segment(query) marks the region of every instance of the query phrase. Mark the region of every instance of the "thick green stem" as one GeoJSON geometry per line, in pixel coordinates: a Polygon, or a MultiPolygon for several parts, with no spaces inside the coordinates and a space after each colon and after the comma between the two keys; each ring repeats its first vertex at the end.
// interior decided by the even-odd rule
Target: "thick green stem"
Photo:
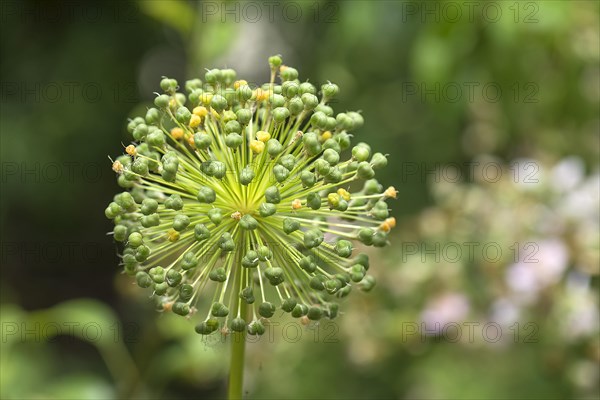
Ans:
{"type": "Polygon", "coordinates": [[[244,332],[235,332],[231,337],[232,342],[231,345],[231,353],[230,374],[228,388],[228,400],[241,400],[243,393],[243,384],[244,362],[245,351],[246,333],[244,332]]]}

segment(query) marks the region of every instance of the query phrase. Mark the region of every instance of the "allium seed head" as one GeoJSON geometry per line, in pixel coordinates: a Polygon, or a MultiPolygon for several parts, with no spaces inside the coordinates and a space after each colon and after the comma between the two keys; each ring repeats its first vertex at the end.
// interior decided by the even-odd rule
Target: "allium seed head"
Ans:
{"type": "Polygon", "coordinates": [[[180,93],[177,81],[164,77],[160,83],[162,91],[144,117],[134,119],[127,124],[134,141],[112,165],[125,192],[117,194],[105,210],[106,216],[114,221],[113,239],[124,244],[122,264],[126,273],[132,276],[140,287],[151,289],[162,310],[189,317],[202,307],[196,331],[201,334],[244,330],[259,335],[266,331],[262,319],[273,317],[279,309],[306,323],[338,315],[338,305],[332,300],[347,296],[355,285],[368,292],[374,285],[374,279],[368,275],[369,263],[366,254],[356,254],[355,242],[380,247],[387,244],[387,235],[397,222],[390,216],[386,199],[397,198],[396,188],[385,189],[374,179],[375,171],[387,165],[387,157],[381,153],[373,153],[367,144],[359,143],[350,150],[350,132],[363,126],[363,117],[357,112],[336,113],[326,103],[341,90],[336,84],[327,81],[318,92],[313,84],[298,81],[298,70],[283,65],[280,55],[269,58],[271,81],[253,91],[232,69],[206,71],[204,84],[197,78],[185,83],[186,94],[180,93]],[[352,182],[365,180],[361,190],[351,192],[352,182]]]}

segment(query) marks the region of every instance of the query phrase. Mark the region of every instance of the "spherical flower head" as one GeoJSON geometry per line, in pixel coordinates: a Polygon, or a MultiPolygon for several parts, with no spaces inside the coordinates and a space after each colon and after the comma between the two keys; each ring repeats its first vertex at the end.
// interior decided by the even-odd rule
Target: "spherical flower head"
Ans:
{"type": "Polygon", "coordinates": [[[186,81],[183,94],[177,81],[164,77],[159,85],[163,90],[145,116],[132,119],[127,127],[134,140],[112,164],[123,192],[116,195],[104,212],[114,223],[113,238],[123,244],[122,263],[125,272],[134,278],[138,285],[151,291],[162,310],[189,317],[200,309],[196,331],[201,334],[246,330],[251,334],[264,334],[264,320],[283,312],[305,321],[333,318],[339,313],[334,299],[347,296],[355,286],[368,292],[376,282],[368,275],[369,259],[365,254],[357,254],[355,243],[379,247],[388,244],[388,233],[396,225],[385,200],[397,198],[395,187],[384,189],[374,178],[377,170],[387,164],[386,154],[374,153],[365,142],[351,147],[351,132],[364,124],[363,118],[359,112],[335,113],[327,103],[341,89],[329,81],[319,90],[309,82],[299,82],[297,69],[283,65],[279,56],[269,58],[270,82],[253,89],[232,70],[207,70],[204,79],[186,81]],[[362,189],[353,191],[355,181],[364,181],[362,189]]]}

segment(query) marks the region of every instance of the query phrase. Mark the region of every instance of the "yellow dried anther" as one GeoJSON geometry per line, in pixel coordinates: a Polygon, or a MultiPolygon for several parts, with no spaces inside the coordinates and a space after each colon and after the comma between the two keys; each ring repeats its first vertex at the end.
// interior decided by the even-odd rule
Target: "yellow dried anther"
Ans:
{"type": "Polygon", "coordinates": [[[268,132],[264,131],[258,131],[256,134],[257,139],[262,142],[265,143],[271,138],[271,136],[268,132]]]}
{"type": "Polygon", "coordinates": [[[247,86],[248,84],[246,80],[236,80],[233,85],[234,89],[237,89],[242,86],[247,86]]]}
{"type": "Polygon", "coordinates": [[[200,95],[200,100],[203,104],[208,105],[209,105],[212,99],[213,95],[212,93],[205,92],[200,95]]]}
{"type": "Polygon", "coordinates": [[[167,302],[162,304],[164,313],[165,312],[167,312],[171,311],[172,307],[174,303],[175,302],[167,302]]]}
{"type": "Polygon", "coordinates": [[[242,215],[239,211],[237,211],[231,214],[231,218],[233,218],[235,220],[239,221],[241,219],[242,215]]]}
{"type": "Polygon", "coordinates": [[[309,318],[306,316],[304,316],[300,318],[300,320],[301,324],[306,325],[308,325],[310,322],[309,318]]]}
{"type": "Polygon", "coordinates": [[[176,128],[172,128],[170,133],[173,138],[173,139],[178,140],[184,137],[184,130],[178,127],[174,127],[176,128]]]}
{"type": "Polygon", "coordinates": [[[279,69],[280,69],[280,72],[282,72],[286,70],[287,68],[288,70],[288,66],[284,65],[281,65],[279,69]]]}
{"type": "Polygon", "coordinates": [[[196,147],[193,135],[188,134],[187,136],[186,134],[186,139],[189,146],[195,149],[196,147]]]}
{"type": "Polygon", "coordinates": [[[258,154],[262,153],[264,150],[265,146],[264,142],[263,142],[259,140],[252,140],[250,143],[250,149],[251,149],[253,153],[258,154]]]}
{"type": "Polygon", "coordinates": [[[391,198],[396,199],[398,191],[392,186],[390,186],[385,190],[384,195],[387,198],[391,198]]]}
{"type": "Polygon", "coordinates": [[[329,131],[324,131],[321,136],[321,141],[323,141],[323,142],[331,138],[332,137],[332,133],[329,131]]]}
{"type": "Polygon", "coordinates": [[[392,218],[387,218],[384,222],[380,224],[379,229],[387,233],[388,232],[390,232],[392,228],[394,228],[396,224],[396,222],[395,218],[391,217],[392,218]]]}
{"type": "Polygon", "coordinates": [[[176,108],[178,105],[177,100],[175,98],[171,98],[169,101],[169,107],[172,108],[176,108]]]}
{"type": "Polygon", "coordinates": [[[292,208],[293,210],[297,210],[301,208],[302,207],[302,203],[300,199],[294,199],[292,202],[292,208]]]}
{"type": "Polygon", "coordinates": [[[190,119],[189,126],[192,128],[194,128],[198,127],[201,123],[202,119],[200,116],[193,114],[192,115],[190,119]]]}
{"type": "Polygon", "coordinates": [[[179,241],[180,234],[179,232],[172,228],[167,231],[167,239],[171,242],[176,242],[178,239],[179,241]]]}
{"type": "Polygon", "coordinates": [[[211,108],[211,114],[214,118],[219,119],[221,118],[220,114],[215,109],[211,108]]]}
{"type": "Polygon", "coordinates": [[[260,88],[257,88],[253,93],[253,98],[257,101],[264,101],[268,99],[269,97],[269,91],[266,91],[260,88]]]}
{"type": "Polygon", "coordinates": [[[193,109],[192,113],[197,116],[202,118],[206,116],[208,113],[208,111],[206,107],[202,106],[198,106],[193,109]]]}
{"type": "Polygon", "coordinates": [[[136,154],[136,147],[133,145],[128,145],[125,149],[126,153],[132,156],[135,156],[136,154]]]}
{"type": "Polygon", "coordinates": [[[123,164],[119,161],[114,161],[112,165],[112,167],[113,171],[120,174],[122,173],[124,169],[123,164]]]}
{"type": "Polygon", "coordinates": [[[346,190],[342,188],[340,188],[337,190],[337,194],[343,198],[344,200],[349,201],[351,198],[351,194],[346,190]]]}

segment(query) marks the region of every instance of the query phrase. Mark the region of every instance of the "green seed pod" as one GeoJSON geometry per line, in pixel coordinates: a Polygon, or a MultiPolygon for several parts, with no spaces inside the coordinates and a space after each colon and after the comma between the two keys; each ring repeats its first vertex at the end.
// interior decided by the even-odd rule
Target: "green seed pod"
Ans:
{"type": "Polygon", "coordinates": [[[286,108],[281,106],[276,108],[273,111],[273,118],[276,123],[281,123],[285,121],[290,115],[290,111],[286,108]]]}
{"type": "Polygon", "coordinates": [[[373,179],[372,179],[365,181],[363,188],[365,195],[371,195],[380,193],[382,190],[382,185],[379,184],[377,180],[373,179]]]}
{"type": "Polygon", "coordinates": [[[152,227],[160,225],[160,218],[158,213],[155,213],[150,215],[141,217],[140,221],[142,226],[146,228],[152,227]]]}
{"type": "Polygon", "coordinates": [[[319,175],[324,176],[328,175],[331,169],[331,165],[325,160],[321,158],[314,162],[314,166],[319,175]]]}
{"type": "Polygon", "coordinates": [[[303,304],[297,304],[294,308],[291,313],[292,317],[297,318],[299,318],[307,314],[308,310],[308,306],[307,306],[303,304]]]}
{"type": "Polygon", "coordinates": [[[268,302],[264,302],[260,304],[258,311],[259,315],[260,315],[265,318],[271,318],[274,314],[276,310],[276,308],[272,303],[268,302]]]}
{"type": "Polygon", "coordinates": [[[340,130],[348,130],[352,129],[353,125],[353,120],[345,113],[338,113],[336,117],[337,125],[337,129],[340,130]]]}
{"type": "Polygon", "coordinates": [[[137,248],[143,244],[143,238],[140,232],[134,232],[129,235],[128,240],[128,245],[133,248],[137,248]]]}
{"type": "Polygon", "coordinates": [[[173,225],[172,225],[175,230],[180,232],[184,230],[189,226],[190,222],[190,220],[188,216],[184,214],[176,214],[173,220],[173,225]]]}
{"type": "Polygon", "coordinates": [[[172,305],[172,311],[176,314],[183,316],[187,316],[190,312],[190,309],[188,305],[184,303],[181,302],[177,302],[172,305]]]}
{"type": "Polygon", "coordinates": [[[328,83],[321,86],[321,91],[323,95],[324,96],[329,99],[335,97],[339,92],[339,86],[333,83],[329,82],[328,83]]]}
{"type": "Polygon", "coordinates": [[[130,212],[135,210],[136,208],[135,200],[129,192],[124,192],[115,196],[115,202],[123,209],[130,212]]]}
{"type": "Polygon", "coordinates": [[[295,97],[290,100],[289,101],[287,107],[291,115],[294,116],[299,115],[304,109],[304,104],[301,98],[297,97],[295,97]]]}
{"type": "Polygon", "coordinates": [[[161,119],[162,116],[159,110],[155,108],[149,108],[146,113],[145,118],[146,123],[151,124],[158,124],[161,119]]]}
{"type": "Polygon", "coordinates": [[[255,302],[255,298],[253,293],[253,289],[250,287],[246,287],[240,292],[239,297],[242,299],[248,304],[252,304],[255,302]]]}
{"type": "Polygon", "coordinates": [[[140,141],[144,139],[147,136],[148,132],[148,126],[144,124],[138,124],[133,130],[133,131],[132,135],[135,140],[140,141]]]}
{"type": "Polygon", "coordinates": [[[312,256],[306,256],[299,260],[299,266],[304,270],[309,273],[312,273],[316,271],[316,264],[313,259],[312,256]]]}
{"type": "Polygon", "coordinates": [[[353,147],[352,152],[353,158],[360,162],[367,161],[370,155],[370,150],[369,146],[368,146],[363,143],[359,143],[359,144],[353,147]]]}
{"type": "Polygon", "coordinates": [[[275,68],[279,67],[282,63],[282,59],[280,55],[276,55],[268,58],[269,66],[270,64],[271,68],[275,68]]]}
{"type": "Polygon", "coordinates": [[[371,160],[371,164],[374,169],[379,169],[384,168],[387,164],[387,157],[386,157],[381,153],[375,153],[372,158],[371,160]]]}
{"type": "MultiPolygon", "coordinates": [[[[241,131],[241,126],[239,122],[235,120],[229,120],[225,125],[225,132],[228,133],[240,133],[241,131]]],[[[236,117],[234,113],[233,115],[235,117],[236,117]]]]}
{"type": "Polygon", "coordinates": [[[164,146],[166,142],[166,137],[165,135],[162,131],[156,130],[147,135],[146,138],[146,142],[149,146],[154,147],[160,147],[160,148],[164,146]]]}
{"type": "Polygon", "coordinates": [[[205,80],[207,83],[214,84],[222,80],[222,75],[221,70],[217,69],[206,70],[208,71],[205,74],[205,80]]]}
{"type": "Polygon", "coordinates": [[[325,289],[328,293],[333,294],[335,293],[342,288],[343,284],[340,280],[336,279],[329,279],[324,282],[325,289]]]}
{"type": "Polygon", "coordinates": [[[378,201],[371,210],[371,214],[376,218],[380,220],[384,220],[389,217],[389,210],[387,204],[383,201],[378,201]]]}
{"type": "Polygon", "coordinates": [[[231,234],[228,232],[224,232],[221,236],[218,243],[219,246],[223,252],[229,252],[234,250],[235,248],[235,243],[232,238],[231,234]]]}
{"type": "Polygon", "coordinates": [[[229,310],[224,304],[216,302],[218,303],[212,303],[211,311],[212,315],[216,317],[225,317],[229,314],[229,310]]]}
{"type": "Polygon", "coordinates": [[[327,279],[324,275],[319,274],[319,275],[314,276],[310,279],[309,284],[310,287],[315,290],[320,291],[324,290],[325,289],[325,285],[324,285],[327,279]]]}
{"type": "Polygon", "coordinates": [[[323,144],[323,149],[331,149],[335,151],[339,156],[339,154],[342,150],[341,151],[341,147],[339,144],[335,139],[331,138],[329,139],[327,139],[323,144]]]}
{"type": "Polygon", "coordinates": [[[299,93],[302,94],[309,93],[315,95],[316,95],[317,91],[316,87],[310,83],[308,82],[304,82],[300,84],[299,89],[299,93]]]}
{"type": "Polygon", "coordinates": [[[317,228],[312,228],[304,232],[304,238],[303,240],[305,247],[309,249],[317,247],[323,242],[324,238],[323,232],[317,228]]]}
{"type": "Polygon", "coordinates": [[[182,284],[179,289],[179,298],[182,302],[186,302],[190,300],[193,296],[194,292],[194,287],[188,284],[182,284]]]}
{"type": "Polygon", "coordinates": [[[203,163],[204,169],[205,168],[204,172],[208,175],[214,177],[218,179],[222,179],[226,174],[227,169],[225,163],[218,161],[208,161],[210,162],[203,163]]]}
{"type": "Polygon", "coordinates": [[[265,191],[265,198],[266,202],[274,204],[278,204],[281,200],[279,189],[275,186],[269,186],[265,191]]]}
{"type": "Polygon", "coordinates": [[[296,69],[291,67],[288,67],[281,71],[280,74],[283,81],[292,81],[298,78],[298,72],[296,69]]]}
{"type": "Polygon", "coordinates": [[[385,232],[381,231],[377,231],[373,237],[373,245],[376,247],[385,247],[387,244],[387,235],[385,232]]]}
{"type": "Polygon", "coordinates": [[[277,182],[281,183],[285,181],[289,176],[290,172],[288,169],[281,165],[275,165],[273,168],[273,175],[274,175],[277,182]]]}
{"type": "Polygon", "coordinates": [[[226,109],[228,105],[227,99],[221,95],[215,94],[212,98],[210,102],[210,106],[215,110],[218,112],[220,112],[226,109]]]}
{"type": "Polygon", "coordinates": [[[169,105],[170,98],[168,95],[162,94],[158,96],[157,96],[154,101],[155,106],[161,109],[166,109],[169,105]]]}
{"type": "Polygon", "coordinates": [[[114,240],[120,242],[124,242],[127,238],[128,228],[124,225],[116,225],[113,231],[113,234],[114,240]]]}
{"type": "Polygon", "coordinates": [[[351,256],[353,248],[351,242],[346,240],[340,240],[336,243],[335,247],[335,251],[340,257],[347,258],[351,256]]]}
{"type": "Polygon", "coordinates": [[[165,274],[164,268],[160,266],[156,266],[151,268],[148,272],[152,278],[155,283],[160,283],[164,282],[164,278],[165,274]]]}
{"type": "Polygon", "coordinates": [[[252,117],[252,111],[248,109],[244,108],[240,109],[236,111],[237,120],[241,125],[245,126],[251,121],[252,117]]]}
{"type": "Polygon", "coordinates": [[[203,224],[199,223],[194,226],[194,236],[197,241],[201,241],[209,239],[211,235],[210,230],[203,224]]]}
{"type": "Polygon", "coordinates": [[[355,263],[364,266],[365,270],[368,270],[369,268],[369,258],[367,254],[361,253],[359,254],[358,254],[354,260],[355,263]]]}
{"type": "Polygon", "coordinates": [[[175,114],[177,121],[183,124],[188,124],[192,115],[190,111],[187,107],[183,106],[182,106],[177,109],[177,110],[175,114]]]}
{"type": "Polygon", "coordinates": [[[147,288],[151,286],[153,283],[153,281],[149,274],[145,272],[141,271],[136,274],[136,281],[139,287],[143,288],[147,288]]]}
{"type": "Polygon", "coordinates": [[[366,245],[372,245],[373,241],[373,237],[375,233],[374,229],[368,228],[362,228],[358,231],[357,238],[360,242],[361,242],[366,245]]]}
{"type": "Polygon", "coordinates": [[[320,307],[315,306],[311,307],[310,307],[307,313],[307,317],[311,320],[312,320],[316,321],[321,319],[323,315],[323,311],[320,307]]]}
{"type": "Polygon", "coordinates": [[[359,113],[355,112],[348,112],[347,115],[352,119],[353,123],[353,125],[352,129],[354,130],[359,128],[363,126],[364,122],[363,118],[359,113]]]}
{"type": "Polygon", "coordinates": [[[277,211],[277,207],[275,204],[271,203],[261,203],[258,207],[258,213],[259,213],[261,217],[268,217],[276,213],[277,211]]]}
{"type": "Polygon", "coordinates": [[[271,250],[266,246],[263,245],[259,247],[257,253],[260,260],[260,261],[264,261],[269,260],[272,258],[273,254],[271,250]]]}
{"type": "Polygon", "coordinates": [[[150,255],[150,248],[144,245],[142,245],[136,248],[135,257],[138,262],[143,262],[147,260],[150,255]]]}
{"type": "Polygon", "coordinates": [[[165,282],[161,282],[163,283],[155,283],[154,286],[154,293],[157,295],[161,296],[166,294],[169,287],[167,283],[165,282]]]}
{"type": "Polygon", "coordinates": [[[158,203],[155,199],[147,198],[143,200],[141,205],[140,210],[144,215],[148,215],[152,214],[156,212],[158,208],[158,203]]]}
{"type": "Polygon", "coordinates": [[[284,270],[278,267],[270,267],[266,269],[265,268],[264,274],[265,278],[269,281],[271,285],[276,286],[284,282],[284,270]]]}
{"type": "Polygon", "coordinates": [[[203,88],[202,87],[202,82],[201,80],[196,78],[196,79],[187,80],[185,83],[185,88],[186,92],[190,93],[195,90],[203,88]]]}
{"type": "Polygon", "coordinates": [[[167,271],[166,276],[166,280],[167,284],[171,287],[175,287],[179,285],[182,281],[183,277],[182,277],[181,273],[171,269],[172,270],[167,271]]]}
{"type": "MultiPolygon", "coordinates": [[[[253,94],[253,92],[251,88],[247,85],[243,85],[237,88],[236,91],[236,96],[239,102],[244,103],[252,98],[253,94]]],[[[244,123],[240,119],[240,123],[244,125],[247,124],[250,119],[249,117],[244,123]]]]}
{"type": "Polygon", "coordinates": [[[272,106],[275,110],[280,107],[282,107],[285,103],[285,97],[279,94],[274,93],[269,97],[269,101],[272,106]]]}
{"type": "Polygon", "coordinates": [[[307,194],[306,205],[309,207],[314,210],[319,210],[321,206],[321,198],[318,193],[314,192],[307,194]]]}
{"type": "Polygon", "coordinates": [[[291,81],[286,81],[281,85],[282,89],[282,93],[285,97],[289,99],[293,98],[297,94],[299,89],[299,85],[297,82],[291,81]]]}
{"type": "Polygon", "coordinates": [[[227,147],[234,149],[238,148],[242,144],[243,140],[242,136],[240,134],[236,133],[229,133],[225,138],[225,143],[227,147]]]}
{"type": "Polygon", "coordinates": [[[222,121],[226,124],[225,129],[227,133],[232,132],[240,132],[240,130],[238,129],[234,129],[237,127],[235,126],[239,127],[239,125],[233,125],[229,128],[235,128],[232,130],[230,130],[227,125],[228,125],[230,121],[237,122],[237,117],[235,112],[231,110],[227,110],[222,113],[222,121]]]}
{"type": "Polygon", "coordinates": [[[237,75],[236,71],[232,69],[225,69],[221,70],[222,79],[223,83],[227,86],[231,85],[235,80],[237,75]]]}
{"type": "Polygon", "coordinates": [[[209,148],[212,143],[212,140],[209,134],[205,133],[195,133],[193,137],[195,146],[199,149],[205,150],[205,149],[209,148]]]}
{"type": "Polygon", "coordinates": [[[183,207],[183,201],[180,195],[174,194],[165,200],[165,208],[170,209],[177,211],[182,209],[183,207]]]}
{"type": "Polygon", "coordinates": [[[288,154],[283,156],[278,160],[278,164],[284,166],[288,171],[292,171],[296,163],[296,161],[295,157],[291,154],[288,154]]]}
{"type": "Polygon", "coordinates": [[[266,148],[268,153],[271,157],[274,157],[280,154],[283,149],[283,147],[280,142],[276,139],[269,139],[266,144],[266,148]]]}
{"type": "Polygon", "coordinates": [[[246,165],[240,172],[240,183],[244,185],[248,185],[253,179],[255,175],[254,171],[253,170],[250,165],[246,165]]]}
{"type": "Polygon", "coordinates": [[[195,331],[199,334],[206,335],[208,335],[216,331],[219,327],[219,323],[217,319],[215,318],[210,318],[205,321],[202,322],[195,327],[195,331]]]}
{"type": "Polygon", "coordinates": [[[220,282],[225,282],[227,279],[227,273],[224,268],[216,268],[209,272],[208,277],[211,281],[220,282]]]}
{"type": "Polygon", "coordinates": [[[258,255],[255,251],[251,250],[249,250],[244,256],[242,259],[242,266],[246,268],[254,268],[258,266],[259,260],[258,255]]]}
{"type": "Polygon", "coordinates": [[[316,155],[320,153],[322,148],[316,133],[312,132],[307,132],[309,133],[304,134],[302,139],[303,141],[304,149],[308,154],[312,156],[316,155]]]}
{"type": "Polygon", "coordinates": [[[305,93],[301,95],[301,99],[303,103],[305,111],[306,110],[313,110],[319,103],[318,97],[311,93],[305,93]]]}
{"type": "Polygon", "coordinates": [[[257,228],[258,226],[258,221],[250,215],[246,214],[240,219],[239,223],[242,228],[246,230],[253,230],[257,228]]]}
{"type": "Polygon", "coordinates": [[[357,176],[361,179],[371,179],[375,176],[375,172],[371,166],[368,162],[364,161],[365,162],[360,162],[357,171],[357,176]]]}
{"type": "Polygon", "coordinates": [[[160,86],[162,90],[169,93],[173,93],[176,91],[177,87],[177,81],[173,79],[170,79],[164,76],[160,83],[160,86]]]}
{"type": "Polygon", "coordinates": [[[248,327],[247,331],[249,335],[263,335],[265,332],[265,328],[261,321],[257,320],[252,322],[248,325],[248,327]]]}
{"type": "Polygon", "coordinates": [[[310,119],[310,123],[314,126],[318,128],[323,128],[327,122],[327,116],[324,112],[320,111],[316,111],[311,117],[310,119]]]}
{"type": "Polygon", "coordinates": [[[315,174],[309,171],[305,170],[300,173],[300,178],[302,183],[304,187],[312,187],[316,183],[316,179],[315,174]]]}
{"type": "Polygon", "coordinates": [[[297,303],[296,299],[292,298],[288,298],[284,300],[281,306],[282,310],[286,312],[290,312],[294,309],[297,304],[297,303]]]}
{"type": "Polygon", "coordinates": [[[198,192],[197,197],[198,201],[202,203],[210,204],[215,202],[216,200],[216,195],[215,191],[211,188],[207,186],[201,186],[198,192]]]}
{"type": "Polygon", "coordinates": [[[368,292],[368,291],[372,290],[376,283],[375,279],[372,276],[368,275],[364,277],[364,278],[360,283],[360,287],[362,291],[368,292]]]}
{"type": "Polygon", "coordinates": [[[285,218],[283,221],[283,231],[287,234],[289,234],[299,229],[301,225],[299,221],[289,218],[285,218]]]}
{"type": "Polygon", "coordinates": [[[330,319],[334,319],[338,314],[339,309],[339,305],[335,303],[329,303],[326,312],[327,317],[330,319]]]}
{"type": "Polygon", "coordinates": [[[189,270],[198,266],[199,261],[198,259],[192,251],[190,251],[186,253],[182,259],[181,264],[181,268],[184,270],[189,270]]]}
{"type": "Polygon", "coordinates": [[[235,318],[231,321],[230,325],[230,329],[233,331],[238,332],[244,332],[246,329],[246,323],[244,319],[240,318],[235,318]]]}
{"type": "Polygon", "coordinates": [[[333,116],[334,112],[332,108],[331,107],[321,103],[315,108],[315,112],[321,112],[327,116],[328,117],[329,117],[333,116]]]}
{"type": "Polygon", "coordinates": [[[351,144],[351,140],[349,135],[345,132],[341,132],[335,136],[335,140],[339,143],[342,150],[349,148],[351,144]]]}
{"type": "Polygon", "coordinates": [[[350,272],[350,276],[352,281],[355,282],[360,282],[364,277],[366,273],[366,270],[364,266],[360,264],[356,264],[351,267],[350,272]]]}

